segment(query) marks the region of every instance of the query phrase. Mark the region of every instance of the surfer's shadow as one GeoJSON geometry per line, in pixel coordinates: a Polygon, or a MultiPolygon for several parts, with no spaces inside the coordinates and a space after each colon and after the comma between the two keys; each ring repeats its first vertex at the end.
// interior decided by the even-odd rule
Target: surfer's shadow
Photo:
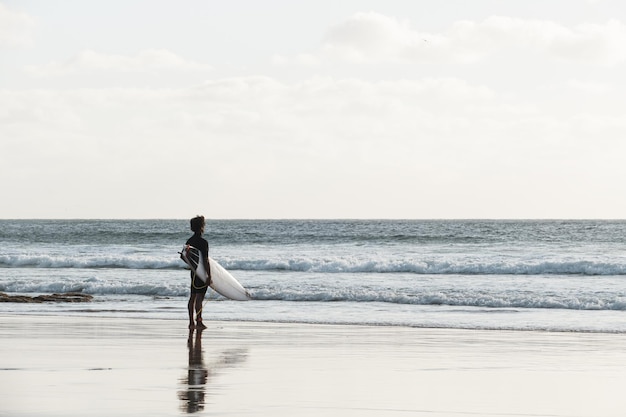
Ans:
{"type": "Polygon", "coordinates": [[[198,331],[194,338],[193,331],[190,331],[188,342],[189,363],[188,364],[187,375],[181,378],[180,382],[183,387],[178,392],[178,396],[181,401],[180,407],[183,412],[192,413],[202,411],[207,403],[206,397],[219,393],[218,387],[210,387],[216,382],[216,378],[226,370],[237,367],[247,360],[248,352],[248,348],[239,348],[227,349],[210,354],[210,358],[205,361],[205,353],[202,347],[202,332],[198,331]]]}

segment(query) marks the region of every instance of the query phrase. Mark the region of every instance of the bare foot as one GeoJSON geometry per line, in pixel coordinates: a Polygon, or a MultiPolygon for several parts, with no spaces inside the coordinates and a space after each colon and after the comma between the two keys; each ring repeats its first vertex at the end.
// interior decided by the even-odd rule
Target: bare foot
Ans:
{"type": "Polygon", "coordinates": [[[198,321],[196,327],[197,329],[202,330],[206,329],[208,327],[204,325],[202,321],[198,321]]]}
{"type": "Polygon", "coordinates": [[[192,322],[190,325],[189,323],[188,329],[191,330],[195,329],[195,326],[192,322]]]}

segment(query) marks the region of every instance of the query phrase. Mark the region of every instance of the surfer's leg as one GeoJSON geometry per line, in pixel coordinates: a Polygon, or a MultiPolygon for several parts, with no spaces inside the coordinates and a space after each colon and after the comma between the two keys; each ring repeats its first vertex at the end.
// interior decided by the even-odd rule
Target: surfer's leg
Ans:
{"type": "Polygon", "coordinates": [[[191,292],[190,297],[188,303],[189,323],[189,329],[193,329],[195,328],[194,321],[194,306],[196,298],[196,294],[192,293],[191,292]]]}
{"type": "Polygon", "coordinates": [[[196,328],[201,329],[206,329],[206,327],[203,323],[202,318],[202,313],[204,293],[199,293],[194,295],[196,295],[195,309],[196,309],[196,328]]]}

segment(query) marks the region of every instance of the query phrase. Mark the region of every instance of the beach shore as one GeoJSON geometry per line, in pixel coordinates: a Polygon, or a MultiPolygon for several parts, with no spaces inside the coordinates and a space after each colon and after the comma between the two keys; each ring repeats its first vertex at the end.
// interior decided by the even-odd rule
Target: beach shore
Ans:
{"type": "Polygon", "coordinates": [[[169,416],[187,414],[230,416],[537,416],[589,417],[622,416],[626,407],[623,389],[626,384],[626,334],[526,332],[287,324],[236,322],[207,322],[208,329],[199,333],[186,330],[186,321],[146,319],[3,315],[0,319],[0,416],[169,416]]]}

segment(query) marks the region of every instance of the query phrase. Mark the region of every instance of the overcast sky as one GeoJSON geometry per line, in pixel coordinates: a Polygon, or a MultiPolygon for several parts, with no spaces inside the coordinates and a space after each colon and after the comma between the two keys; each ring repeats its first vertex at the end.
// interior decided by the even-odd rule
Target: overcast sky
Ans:
{"type": "Polygon", "coordinates": [[[188,218],[198,213],[213,218],[626,218],[626,2],[622,0],[318,0],[314,1],[112,0],[0,0],[0,218],[188,218]]]}

